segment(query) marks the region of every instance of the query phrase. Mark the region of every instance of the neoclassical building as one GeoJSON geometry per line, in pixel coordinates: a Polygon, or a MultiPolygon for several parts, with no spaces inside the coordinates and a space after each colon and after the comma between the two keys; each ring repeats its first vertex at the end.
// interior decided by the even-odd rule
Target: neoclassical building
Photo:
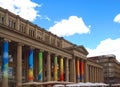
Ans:
{"type": "Polygon", "coordinates": [[[98,75],[101,74],[102,76],[103,68],[101,65],[96,63],[92,61],[88,61],[86,55],[87,57],[88,53],[84,46],[78,46],[68,41],[61,37],[59,37],[32,23],[12,13],[5,9],[1,8],[0,9],[0,83],[1,87],[23,87],[22,84],[28,82],[42,82],[57,81],[78,82],[103,82],[103,78],[98,75]]]}

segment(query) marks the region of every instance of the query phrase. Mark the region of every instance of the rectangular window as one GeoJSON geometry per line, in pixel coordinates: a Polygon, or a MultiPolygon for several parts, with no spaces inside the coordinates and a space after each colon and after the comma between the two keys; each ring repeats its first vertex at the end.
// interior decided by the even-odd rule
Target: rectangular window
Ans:
{"type": "Polygon", "coordinates": [[[3,15],[0,13],[0,23],[3,24],[4,24],[4,20],[5,20],[3,15]]]}
{"type": "Polygon", "coordinates": [[[12,27],[12,22],[9,18],[9,23],[8,25],[11,29],[12,27]]]}
{"type": "Polygon", "coordinates": [[[13,19],[9,18],[9,19],[8,23],[9,22],[8,26],[13,29],[15,29],[16,25],[15,21],[13,19]]]}
{"type": "Polygon", "coordinates": [[[29,34],[31,37],[35,37],[35,32],[33,28],[29,28],[29,34]]]}
{"type": "Polygon", "coordinates": [[[25,25],[24,23],[20,23],[19,27],[20,27],[19,31],[23,33],[25,33],[26,32],[25,25]]]}
{"type": "Polygon", "coordinates": [[[1,23],[4,24],[4,17],[2,15],[1,19],[1,23]]]}

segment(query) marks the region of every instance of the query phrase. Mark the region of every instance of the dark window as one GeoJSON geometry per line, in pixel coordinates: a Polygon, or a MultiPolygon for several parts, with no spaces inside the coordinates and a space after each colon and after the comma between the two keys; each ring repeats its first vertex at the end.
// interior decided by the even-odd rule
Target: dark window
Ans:
{"type": "Polygon", "coordinates": [[[1,19],[1,23],[4,24],[4,17],[2,15],[1,19]]]}

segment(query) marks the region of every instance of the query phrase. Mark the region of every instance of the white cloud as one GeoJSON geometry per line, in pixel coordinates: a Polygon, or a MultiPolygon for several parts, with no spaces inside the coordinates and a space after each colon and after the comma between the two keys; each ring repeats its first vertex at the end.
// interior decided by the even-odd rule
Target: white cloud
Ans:
{"type": "Polygon", "coordinates": [[[41,15],[38,15],[37,9],[36,11],[35,9],[36,7],[40,7],[42,5],[36,4],[38,3],[33,2],[30,0],[0,0],[0,6],[6,9],[7,9],[12,12],[16,14],[21,16],[23,18],[31,21],[35,20],[37,16],[39,16],[41,15]]]}
{"type": "Polygon", "coordinates": [[[120,23],[120,14],[119,14],[114,18],[114,22],[120,23]]]}
{"type": "Polygon", "coordinates": [[[47,16],[45,14],[45,20],[46,18],[49,22],[51,19],[47,16]]]}
{"type": "Polygon", "coordinates": [[[95,48],[97,49],[91,49],[87,48],[87,49],[89,53],[88,57],[95,56],[103,55],[110,54],[114,54],[115,55],[117,60],[120,61],[120,38],[113,40],[109,38],[100,42],[100,44],[95,48]]]}
{"type": "Polygon", "coordinates": [[[44,19],[50,21],[52,20],[47,16],[45,15],[43,16],[41,16],[40,19],[44,19]]]}
{"type": "Polygon", "coordinates": [[[86,26],[84,22],[81,17],[79,18],[76,16],[71,16],[67,19],[64,19],[59,22],[55,22],[57,23],[53,26],[49,28],[49,31],[59,36],[68,36],[73,35],[77,33],[79,34],[88,33],[90,32],[90,29],[88,29],[92,26],[88,25],[90,26],[86,26]]]}

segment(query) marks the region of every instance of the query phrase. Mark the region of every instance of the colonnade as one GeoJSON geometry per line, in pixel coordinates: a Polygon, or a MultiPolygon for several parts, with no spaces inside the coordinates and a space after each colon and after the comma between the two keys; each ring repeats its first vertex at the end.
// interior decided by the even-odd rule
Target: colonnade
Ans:
{"type": "Polygon", "coordinates": [[[88,69],[87,70],[89,71],[87,71],[89,75],[88,76],[89,81],[92,82],[99,82],[103,81],[103,73],[102,69],[97,67],[88,65],[88,69]]]}
{"type": "MultiPolygon", "coordinates": [[[[34,57],[35,57],[36,54],[35,53],[35,48],[31,47],[27,48],[29,49],[28,53],[25,53],[29,55],[25,56],[25,58],[27,57],[28,62],[27,60],[28,65],[26,73],[27,73],[25,78],[28,78],[25,80],[30,82],[33,81],[44,81],[44,78],[46,78],[46,81],[70,81],[77,82],[84,81],[85,76],[84,65],[85,67],[84,61],[80,59],[76,60],[76,58],[71,59],[74,61],[70,61],[71,60],[62,56],[57,55],[59,54],[54,54],[54,57],[53,57],[50,55],[54,53],[48,52],[47,51],[46,60],[47,58],[46,65],[47,66],[46,69],[47,71],[45,72],[43,71],[45,67],[43,63],[44,56],[44,52],[43,48],[42,50],[40,49],[37,56],[37,62],[34,57]],[[34,72],[35,69],[33,68],[36,68],[37,72],[37,79],[34,72]],[[37,66],[37,67],[34,67],[34,63],[38,63],[37,66]],[[46,77],[43,76],[45,75],[42,75],[46,73],[46,77]],[[71,62],[71,64],[69,63],[71,62]]],[[[9,59],[8,61],[9,49],[10,51],[9,46],[10,42],[8,40],[4,40],[2,44],[3,44],[2,53],[2,69],[3,74],[2,81],[2,87],[8,87],[8,71],[9,65],[8,67],[9,59]]],[[[17,54],[16,73],[16,82],[17,86],[15,87],[21,87],[22,81],[22,73],[23,67],[22,62],[23,52],[24,44],[20,43],[17,43],[17,49],[16,56],[17,54]]]]}
{"type": "MultiPolygon", "coordinates": [[[[47,77],[46,75],[47,81],[52,81],[52,80],[56,81],[60,80],[58,81],[69,81],[69,59],[66,58],[62,56],[60,56],[56,54],[54,54],[54,58],[51,58],[51,54],[53,53],[47,52],[47,56],[46,54],[47,60],[46,69],[47,71],[47,77]],[[54,68],[52,72],[52,67],[54,68]],[[59,60],[59,64],[58,62],[59,60]],[[53,62],[53,66],[52,64],[53,62]],[[53,77],[52,75],[53,73],[53,77]]],[[[34,50],[36,49],[32,47],[29,47],[29,52],[27,57],[28,63],[28,71],[26,75],[27,79],[25,80],[32,82],[30,81],[35,81],[35,79],[37,79],[37,81],[41,81],[42,83],[44,76],[43,78],[43,74],[46,72],[43,72],[44,65],[43,58],[44,52],[43,50],[39,50],[38,57],[37,61],[34,60],[35,54],[34,50]],[[38,66],[36,67],[38,71],[37,71],[38,73],[37,78],[35,78],[34,71],[34,61],[37,62],[38,62],[38,66]]],[[[3,71],[2,78],[2,87],[8,87],[8,74],[9,64],[8,66],[9,62],[9,49],[10,51],[9,46],[10,42],[8,40],[4,40],[2,44],[3,45],[1,54],[2,56],[2,73],[3,71]]],[[[16,66],[17,64],[16,69],[17,69],[16,72],[17,72],[16,75],[16,82],[17,86],[15,87],[21,87],[22,81],[22,59],[23,55],[22,53],[24,45],[21,43],[17,43],[17,54],[16,54],[17,56],[16,63],[17,61],[16,66]]]]}

